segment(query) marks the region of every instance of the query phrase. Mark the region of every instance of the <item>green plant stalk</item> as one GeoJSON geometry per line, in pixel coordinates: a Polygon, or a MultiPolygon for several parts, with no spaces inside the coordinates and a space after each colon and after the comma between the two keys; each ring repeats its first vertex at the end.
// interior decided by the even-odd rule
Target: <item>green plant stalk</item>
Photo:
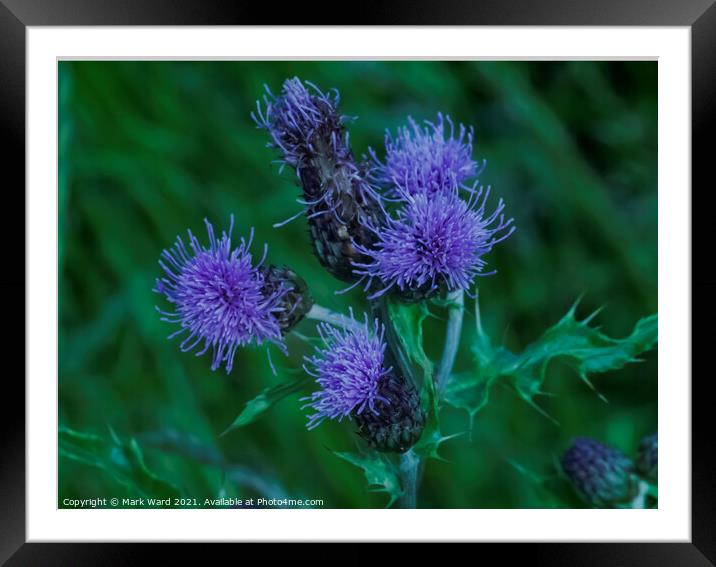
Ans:
{"type": "Polygon", "coordinates": [[[418,473],[421,461],[420,457],[414,454],[412,450],[409,450],[401,456],[399,470],[403,490],[403,494],[399,501],[400,508],[412,509],[416,509],[417,501],[418,473]]]}
{"type": "Polygon", "coordinates": [[[479,291],[476,287],[475,294],[475,309],[474,307],[475,322],[477,334],[480,338],[484,336],[484,331],[482,326],[480,306],[479,305],[479,291]]]}
{"type": "Polygon", "coordinates": [[[333,311],[320,305],[314,304],[305,316],[308,319],[314,320],[331,324],[341,327],[345,329],[359,328],[361,324],[352,319],[353,318],[333,311]]]}
{"type": "Polygon", "coordinates": [[[638,493],[636,497],[632,500],[628,507],[634,509],[642,509],[646,508],[646,497],[648,493],[649,489],[649,484],[641,479],[638,486],[638,493]]]}
{"type": "Polygon", "coordinates": [[[438,369],[435,379],[438,395],[439,395],[453,369],[459,347],[462,329],[464,312],[464,291],[461,289],[448,293],[447,299],[449,303],[449,311],[444,348],[438,369]]]}

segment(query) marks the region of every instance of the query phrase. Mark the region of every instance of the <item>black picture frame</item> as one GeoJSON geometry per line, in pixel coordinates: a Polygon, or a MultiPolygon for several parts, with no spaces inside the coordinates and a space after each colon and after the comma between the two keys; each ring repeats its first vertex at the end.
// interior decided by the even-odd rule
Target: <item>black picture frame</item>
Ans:
{"type": "MultiPolygon", "coordinates": [[[[502,562],[528,556],[531,563],[555,565],[711,565],[716,563],[716,490],[713,481],[716,471],[716,457],[710,446],[713,428],[710,418],[713,402],[707,389],[712,375],[705,369],[705,354],[716,334],[708,325],[716,306],[716,281],[712,251],[713,235],[699,219],[710,213],[703,201],[712,158],[709,148],[716,126],[716,11],[713,0],[605,0],[597,1],[551,0],[528,2],[517,0],[484,0],[480,2],[415,0],[362,6],[352,14],[338,11],[335,4],[319,2],[285,4],[280,8],[262,3],[179,0],[0,0],[0,122],[6,145],[4,159],[6,220],[25,219],[24,191],[19,188],[25,186],[25,42],[27,26],[109,25],[242,25],[281,24],[368,25],[489,25],[690,26],[692,37],[692,187],[702,186],[699,194],[692,189],[692,304],[698,309],[692,310],[692,543],[574,544],[499,544],[502,562]],[[6,201],[15,198],[14,207],[6,201]]],[[[146,546],[139,544],[25,544],[25,429],[24,386],[17,373],[6,372],[3,382],[3,403],[0,418],[0,557],[10,565],[101,564],[132,564],[146,558],[146,546]]],[[[20,302],[12,298],[25,297],[25,251],[12,241],[21,230],[6,231],[5,263],[14,266],[2,279],[3,297],[11,299],[6,308],[21,310],[20,302]]],[[[24,341],[24,333],[12,327],[12,335],[24,341]]]]}

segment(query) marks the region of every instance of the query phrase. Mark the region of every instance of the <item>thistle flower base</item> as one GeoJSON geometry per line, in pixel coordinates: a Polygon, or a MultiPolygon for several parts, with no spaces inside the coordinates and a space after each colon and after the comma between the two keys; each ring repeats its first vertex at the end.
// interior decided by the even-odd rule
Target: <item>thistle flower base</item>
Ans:
{"type": "Polygon", "coordinates": [[[282,291],[280,306],[281,310],[276,312],[274,316],[278,323],[284,336],[294,328],[310,310],[313,305],[313,300],[309,292],[306,282],[288,267],[271,265],[261,268],[264,279],[263,292],[267,297],[282,291]]]}
{"type": "Polygon", "coordinates": [[[376,403],[377,414],[367,410],[353,417],[358,425],[358,433],[373,449],[383,452],[404,453],[418,441],[425,426],[426,414],[422,408],[417,390],[409,381],[393,373],[383,377],[378,389],[378,393],[381,398],[387,400],[376,403]]]}

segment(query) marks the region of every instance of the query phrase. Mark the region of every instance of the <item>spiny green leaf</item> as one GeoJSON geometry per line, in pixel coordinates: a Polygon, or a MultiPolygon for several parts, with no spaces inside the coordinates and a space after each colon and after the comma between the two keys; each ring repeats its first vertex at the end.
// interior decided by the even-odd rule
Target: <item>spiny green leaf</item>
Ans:
{"type": "Polygon", "coordinates": [[[464,373],[460,374],[452,375],[448,378],[443,394],[443,400],[450,405],[456,408],[465,410],[470,415],[470,429],[472,429],[473,418],[478,412],[486,406],[489,400],[489,393],[494,379],[483,375],[479,375],[475,373],[464,373]]]}
{"type": "Polygon", "coordinates": [[[600,332],[598,328],[588,325],[596,313],[579,322],[575,317],[576,303],[565,316],[554,326],[546,331],[540,339],[526,348],[519,356],[515,357],[514,364],[506,369],[514,376],[516,390],[524,399],[533,401],[534,396],[541,393],[541,388],[544,382],[548,365],[551,361],[558,358],[573,368],[584,382],[596,392],[587,375],[621,368],[628,363],[637,361],[640,354],[651,349],[657,343],[657,314],[642,319],[637,323],[632,333],[624,339],[614,339],[600,332]]]}
{"type": "Polygon", "coordinates": [[[491,389],[496,380],[507,372],[515,363],[515,355],[503,347],[494,348],[487,334],[479,333],[473,348],[475,364],[475,370],[469,373],[451,374],[448,379],[443,393],[443,400],[453,407],[464,410],[468,413],[470,430],[472,430],[475,415],[487,405],[491,389]]]}
{"type": "Polygon", "coordinates": [[[515,354],[502,346],[494,346],[488,336],[480,328],[472,348],[476,370],[471,374],[452,375],[446,384],[445,401],[454,407],[466,410],[471,418],[486,405],[491,387],[498,378],[508,378],[520,397],[543,415],[556,423],[534,400],[538,395],[549,395],[542,390],[549,362],[559,359],[575,370],[580,379],[600,396],[589,379],[588,375],[619,369],[631,362],[637,361],[640,354],[653,348],[657,341],[657,314],[638,320],[630,336],[622,339],[611,338],[589,324],[599,311],[579,322],[576,318],[577,301],[561,320],[521,353],[515,354]]]}
{"type": "Polygon", "coordinates": [[[58,433],[59,455],[64,458],[100,469],[129,490],[132,494],[163,499],[180,497],[181,493],[176,486],[162,479],[148,469],[138,443],[133,439],[124,442],[112,433],[109,440],[96,435],[76,431],[60,426],[58,433]]]}
{"type": "Polygon", "coordinates": [[[391,462],[386,456],[375,452],[360,454],[345,452],[334,452],[337,456],[362,469],[365,475],[369,489],[379,492],[384,492],[388,494],[390,499],[385,508],[390,507],[403,493],[399,475],[396,465],[391,462]]]}
{"type": "Polygon", "coordinates": [[[438,453],[439,448],[442,443],[457,436],[462,435],[462,432],[447,436],[443,436],[440,430],[439,415],[439,402],[434,382],[430,379],[425,383],[423,404],[427,409],[427,417],[425,427],[420,438],[413,448],[413,452],[421,457],[445,461],[438,453]]]}
{"type": "Polygon", "coordinates": [[[305,374],[297,379],[264,389],[260,394],[246,403],[243,409],[228,428],[220,434],[222,436],[234,430],[254,422],[274,405],[284,398],[294,393],[300,392],[313,380],[311,376],[305,374]]]}

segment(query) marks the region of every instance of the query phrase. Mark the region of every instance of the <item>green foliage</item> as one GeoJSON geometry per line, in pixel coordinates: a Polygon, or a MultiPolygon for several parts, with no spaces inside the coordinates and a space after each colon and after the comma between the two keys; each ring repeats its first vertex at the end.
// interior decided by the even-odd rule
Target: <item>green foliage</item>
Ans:
{"type": "Polygon", "coordinates": [[[445,460],[437,453],[443,442],[462,435],[462,432],[446,436],[441,434],[440,421],[440,409],[439,400],[434,381],[429,380],[425,382],[424,391],[424,404],[427,409],[427,418],[425,428],[421,437],[412,449],[415,454],[424,458],[430,458],[440,460],[445,460]]]}
{"type": "Polygon", "coordinates": [[[387,303],[388,320],[405,352],[410,363],[419,367],[422,371],[422,379],[427,382],[431,381],[434,369],[432,362],[425,352],[423,345],[423,323],[430,313],[425,302],[421,302],[413,304],[406,304],[390,299],[384,299],[387,303]]]}
{"type": "Polygon", "coordinates": [[[371,452],[364,454],[358,454],[346,452],[334,452],[338,457],[362,469],[365,475],[369,489],[375,492],[386,492],[389,496],[389,500],[385,507],[388,508],[393,505],[398,498],[403,495],[403,489],[401,485],[397,468],[393,462],[384,454],[376,452],[371,452]]]}
{"type": "Polygon", "coordinates": [[[173,499],[181,496],[179,489],[171,483],[160,478],[146,467],[141,449],[134,438],[123,442],[113,432],[109,440],[96,435],[74,431],[61,426],[58,432],[59,456],[97,469],[128,489],[136,497],[145,497],[161,499],[173,499]]]}
{"type": "Polygon", "coordinates": [[[232,431],[250,424],[254,422],[281,400],[292,394],[303,391],[313,380],[310,375],[303,375],[297,379],[264,389],[260,394],[247,402],[242,410],[227,429],[221,434],[222,436],[232,431]]]}
{"type": "MultiPolygon", "coordinates": [[[[549,417],[535,401],[535,397],[546,392],[542,390],[546,377],[547,368],[552,361],[560,360],[576,371],[581,380],[596,392],[587,374],[599,373],[622,368],[628,363],[637,361],[640,354],[651,349],[657,343],[657,314],[639,320],[630,335],[623,339],[611,338],[589,325],[599,311],[579,322],[576,317],[577,302],[557,324],[549,328],[541,337],[518,354],[513,353],[503,346],[494,346],[488,335],[480,328],[472,347],[475,363],[475,371],[471,374],[454,375],[449,379],[446,389],[445,400],[454,407],[466,410],[472,417],[487,405],[490,388],[499,377],[509,381],[520,397],[544,415],[549,417]]],[[[597,393],[605,401],[604,397],[597,393]]]]}

